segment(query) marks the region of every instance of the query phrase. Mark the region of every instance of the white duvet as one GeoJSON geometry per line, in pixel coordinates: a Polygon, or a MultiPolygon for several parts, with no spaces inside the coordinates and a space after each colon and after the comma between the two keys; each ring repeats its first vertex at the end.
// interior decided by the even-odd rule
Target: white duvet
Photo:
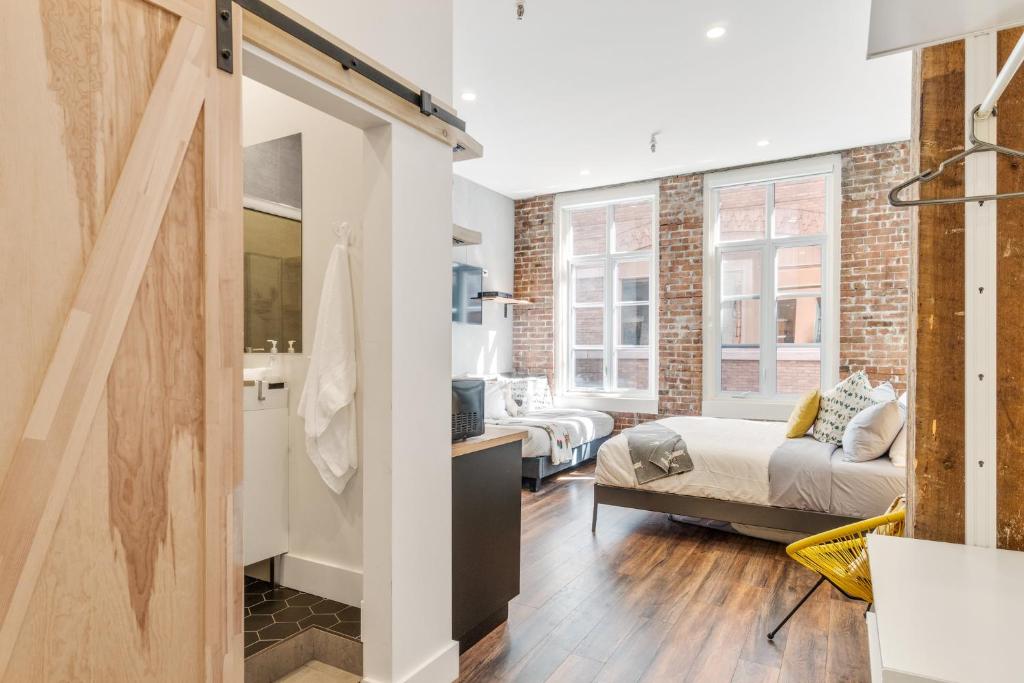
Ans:
{"type": "MultiPolygon", "coordinates": [[[[581,409],[565,409],[553,408],[531,412],[521,416],[533,420],[539,420],[553,423],[566,431],[569,437],[570,449],[580,445],[608,435],[614,430],[614,421],[611,416],[601,412],[581,409]]],[[[522,448],[522,457],[526,458],[552,455],[551,441],[548,432],[538,427],[523,425],[528,434],[522,448]]],[[[488,419],[487,423],[498,424],[504,421],[488,419]]]]}
{"type": "Polygon", "coordinates": [[[684,436],[694,467],[691,472],[657,480],[637,486],[626,438],[620,434],[607,441],[599,452],[596,473],[596,482],[606,485],[764,505],[769,505],[769,463],[772,453],[786,438],[787,423],[703,417],[672,417],[656,421],[684,436]]]}

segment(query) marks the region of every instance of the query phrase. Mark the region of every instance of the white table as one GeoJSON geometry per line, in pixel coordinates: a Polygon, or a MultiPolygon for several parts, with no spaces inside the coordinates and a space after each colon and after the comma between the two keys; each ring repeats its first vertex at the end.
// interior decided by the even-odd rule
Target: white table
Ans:
{"type": "Polygon", "coordinates": [[[877,535],[867,537],[876,610],[868,616],[869,639],[872,661],[872,681],[887,683],[938,681],[957,683],[1024,681],[1024,553],[877,535]]]}

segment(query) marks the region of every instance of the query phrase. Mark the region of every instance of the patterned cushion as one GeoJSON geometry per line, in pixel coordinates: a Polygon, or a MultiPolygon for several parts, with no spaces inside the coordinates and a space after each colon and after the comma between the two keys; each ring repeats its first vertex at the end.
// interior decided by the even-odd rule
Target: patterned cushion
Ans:
{"type": "Polygon", "coordinates": [[[850,421],[861,411],[874,403],[871,397],[872,386],[865,373],[858,371],[821,396],[818,414],[814,424],[812,436],[821,442],[838,445],[842,443],[843,434],[850,421]]]}
{"type": "Polygon", "coordinates": [[[540,410],[548,409],[553,407],[552,397],[546,376],[538,376],[536,377],[517,377],[509,380],[512,399],[518,408],[517,414],[521,415],[540,410]]]}

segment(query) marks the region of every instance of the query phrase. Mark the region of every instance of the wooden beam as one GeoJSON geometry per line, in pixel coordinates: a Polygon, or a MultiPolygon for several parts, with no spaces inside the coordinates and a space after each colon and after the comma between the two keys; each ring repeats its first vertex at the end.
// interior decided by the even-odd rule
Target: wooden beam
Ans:
{"type": "Polygon", "coordinates": [[[4,676],[78,464],[127,321],[195,125],[205,95],[208,61],[203,29],[188,19],[180,20],[116,186],[54,354],[0,490],[0,516],[6,526],[0,542],[0,680],[4,676]]]}
{"type": "MultiPolygon", "coordinates": [[[[482,155],[482,146],[466,132],[435,117],[423,115],[417,107],[351,70],[343,70],[336,61],[250,12],[245,12],[242,31],[244,40],[272,54],[286,62],[338,88],[342,91],[423,132],[454,149],[458,144],[465,149],[464,158],[477,158],[482,155]]],[[[275,0],[271,0],[266,3],[316,33],[326,38],[401,83],[418,92],[420,88],[370,59],[321,27],[291,10],[275,0]]],[[[454,108],[438,99],[437,103],[454,112],[454,108]]]]}
{"type": "MultiPolygon", "coordinates": [[[[205,308],[205,453],[221,456],[208,461],[204,483],[206,544],[205,621],[207,652],[207,681],[241,681],[244,677],[242,529],[242,412],[243,286],[243,194],[241,73],[228,74],[212,66],[203,113],[206,138],[204,162],[205,228],[204,232],[205,308]]],[[[233,54],[241,55],[242,13],[233,13],[233,54]]],[[[209,54],[214,54],[215,33],[208,31],[209,54]]]]}
{"type": "MultiPolygon", "coordinates": [[[[965,428],[964,400],[965,360],[964,236],[965,218],[963,205],[919,207],[916,252],[917,303],[914,366],[914,390],[913,535],[918,538],[963,543],[965,530],[964,462],[965,428]]],[[[964,149],[965,93],[965,44],[961,41],[923,49],[921,54],[920,135],[920,169],[935,168],[939,162],[964,149]]],[[[921,197],[961,196],[964,191],[963,165],[948,170],[941,178],[920,187],[921,197]]]]}
{"type": "MultiPolygon", "coordinates": [[[[997,404],[996,538],[998,547],[1024,551],[1024,350],[1024,310],[1021,306],[1020,294],[1024,289],[1024,200],[997,201],[997,330],[996,334],[998,379],[997,404]]],[[[1018,73],[997,103],[997,143],[1016,149],[1024,149],[1024,75],[1018,73]]],[[[1024,190],[1024,167],[1019,160],[1001,156],[997,160],[997,192],[1018,192],[1024,190]]],[[[1020,28],[1000,31],[997,37],[997,63],[1001,68],[1022,32],[1020,28]]]]}

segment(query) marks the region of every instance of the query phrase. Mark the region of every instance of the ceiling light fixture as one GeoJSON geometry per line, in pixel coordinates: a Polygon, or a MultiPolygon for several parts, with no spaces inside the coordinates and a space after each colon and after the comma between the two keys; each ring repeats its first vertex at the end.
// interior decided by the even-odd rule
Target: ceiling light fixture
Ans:
{"type": "Polygon", "coordinates": [[[722,37],[726,34],[726,29],[722,26],[715,26],[707,30],[706,34],[707,38],[712,39],[717,39],[722,37]]]}
{"type": "Polygon", "coordinates": [[[590,174],[590,170],[585,168],[580,171],[580,175],[583,176],[589,176],[590,174]]]}
{"type": "Polygon", "coordinates": [[[756,142],[757,146],[762,147],[768,146],[770,143],[770,141],[766,139],[763,139],[756,142]]]}
{"type": "Polygon", "coordinates": [[[476,92],[467,91],[462,93],[461,100],[469,102],[476,101],[477,97],[476,92]]]}
{"type": "Polygon", "coordinates": [[[523,20],[525,13],[525,0],[515,0],[515,15],[517,20],[519,21],[523,20]]]}

